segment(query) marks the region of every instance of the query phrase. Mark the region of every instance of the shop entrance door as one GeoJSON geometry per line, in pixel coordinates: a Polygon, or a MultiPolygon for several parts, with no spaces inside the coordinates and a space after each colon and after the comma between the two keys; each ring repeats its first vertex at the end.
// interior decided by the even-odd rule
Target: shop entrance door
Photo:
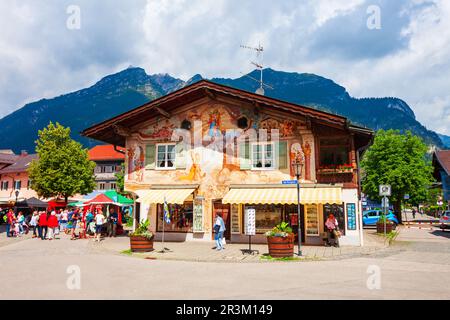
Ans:
{"type": "MultiPolygon", "coordinates": [[[[216,214],[220,212],[224,221],[226,228],[224,235],[225,240],[230,240],[231,238],[231,227],[230,208],[230,204],[223,204],[221,199],[216,201],[213,201],[213,211],[212,222],[212,226],[214,226],[216,214]]],[[[213,233],[213,237],[214,239],[214,235],[213,233]]]]}

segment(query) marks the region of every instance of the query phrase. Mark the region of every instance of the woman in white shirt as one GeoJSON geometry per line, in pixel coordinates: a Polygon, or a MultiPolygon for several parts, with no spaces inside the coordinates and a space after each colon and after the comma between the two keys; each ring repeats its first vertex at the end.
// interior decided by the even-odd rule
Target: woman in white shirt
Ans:
{"type": "Polygon", "coordinates": [[[36,232],[37,230],[39,216],[37,211],[34,211],[31,218],[30,222],[30,226],[31,226],[33,230],[33,234],[32,238],[36,238],[37,236],[36,232]]]}
{"type": "Polygon", "coordinates": [[[97,241],[100,242],[101,234],[103,225],[105,221],[105,217],[102,212],[100,209],[95,216],[96,229],[95,236],[95,240],[93,241],[97,241]]]}

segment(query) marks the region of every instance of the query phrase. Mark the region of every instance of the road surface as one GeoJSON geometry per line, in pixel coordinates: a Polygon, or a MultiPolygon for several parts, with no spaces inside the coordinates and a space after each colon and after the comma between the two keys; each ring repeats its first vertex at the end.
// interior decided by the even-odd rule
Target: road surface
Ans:
{"type": "MultiPolygon", "coordinates": [[[[402,229],[397,243],[388,250],[381,253],[353,258],[330,261],[248,263],[210,263],[175,261],[147,260],[101,250],[91,241],[71,241],[66,238],[54,241],[28,240],[0,242],[0,299],[195,299],[450,299],[450,233],[437,230],[402,229]]],[[[5,234],[1,233],[0,240],[4,240],[5,234]]]]}

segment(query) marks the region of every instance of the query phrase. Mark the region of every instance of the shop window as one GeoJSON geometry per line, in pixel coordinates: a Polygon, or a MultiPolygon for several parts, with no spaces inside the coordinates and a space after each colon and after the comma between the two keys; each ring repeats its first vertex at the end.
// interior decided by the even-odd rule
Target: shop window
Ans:
{"type": "MultiPolygon", "coordinates": [[[[193,220],[193,202],[187,202],[182,205],[174,204],[168,204],[170,216],[170,223],[164,222],[164,232],[180,232],[185,233],[192,232],[193,220]]],[[[158,203],[157,210],[157,231],[162,233],[163,229],[163,205],[158,203]]]]}
{"type": "MultiPolygon", "coordinates": [[[[339,204],[326,204],[323,206],[324,222],[322,223],[326,224],[325,223],[329,215],[332,214],[334,215],[338,222],[338,227],[340,231],[344,236],[345,234],[346,227],[345,222],[344,210],[344,206],[343,204],[337,205],[339,204]]],[[[324,230],[325,230],[325,226],[324,226],[324,230]]]]}
{"type": "Polygon", "coordinates": [[[251,145],[252,165],[252,170],[269,170],[274,169],[274,143],[254,143],[251,145]]]}
{"type": "Polygon", "coordinates": [[[349,150],[348,146],[347,139],[320,139],[320,168],[335,168],[339,166],[345,165],[349,163],[349,159],[348,156],[349,150]]]}
{"type": "Polygon", "coordinates": [[[318,209],[317,205],[307,205],[305,206],[306,216],[306,232],[308,236],[319,236],[319,216],[318,209]]]}
{"type": "Polygon", "coordinates": [[[176,153],[175,148],[175,144],[158,144],[157,147],[157,169],[175,169],[175,155],[176,153]]]}
{"type": "Polygon", "coordinates": [[[257,205],[245,205],[245,208],[254,208],[256,212],[255,222],[256,228],[256,233],[263,233],[270,230],[282,221],[282,205],[272,204],[259,204],[257,205]]]}

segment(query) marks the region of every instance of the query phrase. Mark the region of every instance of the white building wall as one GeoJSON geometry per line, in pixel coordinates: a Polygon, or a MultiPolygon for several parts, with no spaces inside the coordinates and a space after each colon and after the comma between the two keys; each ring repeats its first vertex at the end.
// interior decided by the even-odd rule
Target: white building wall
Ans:
{"type": "MultiPolygon", "coordinates": [[[[359,202],[358,197],[358,189],[342,189],[342,199],[344,203],[345,221],[346,225],[345,227],[346,231],[346,235],[341,237],[339,241],[341,245],[349,245],[358,246],[362,245],[362,239],[361,226],[360,224],[361,220],[360,218],[361,214],[359,202]],[[347,230],[347,219],[348,218],[347,211],[347,203],[351,203],[355,204],[356,214],[356,230],[347,230]]],[[[344,226],[340,226],[341,228],[344,226]]]]}

